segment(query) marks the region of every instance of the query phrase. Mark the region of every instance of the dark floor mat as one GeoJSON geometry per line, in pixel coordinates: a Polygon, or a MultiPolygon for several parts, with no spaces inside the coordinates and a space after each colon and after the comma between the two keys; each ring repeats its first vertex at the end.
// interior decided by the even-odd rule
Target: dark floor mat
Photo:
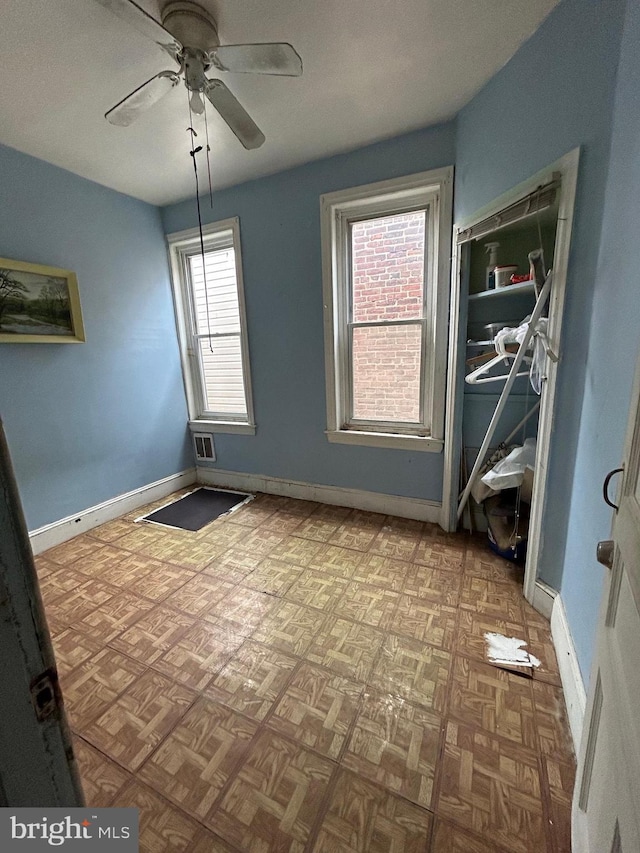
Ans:
{"type": "Polygon", "coordinates": [[[203,488],[199,489],[176,501],[144,517],[145,520],[173,527],[191,531],[197,531],[221,515],[240,504],[250,496],[249,494],[203,488]]]}

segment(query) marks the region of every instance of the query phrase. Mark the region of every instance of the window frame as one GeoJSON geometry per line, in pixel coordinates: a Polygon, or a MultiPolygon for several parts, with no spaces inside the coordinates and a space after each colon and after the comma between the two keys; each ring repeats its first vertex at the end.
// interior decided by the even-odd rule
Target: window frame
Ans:
{"type": "Polygon", "coordinates": [[[209,412],[205,406],[199,348],[196,344],[201,337],[193,327],[193,290],[190,279],[189,258],[201,252],[199,228],[195,228],[167,235],[176,321],[190,425],[192,431],[201,431],[205,428],[221,433],[255,434],[256,427],[254,415],[242,264],[239,217],[234,217],[205,225],[202,230],[205,254],[210,251],[234,248],[234,253],[240,327],[239,333],[247,416],[233,416],[209,412]]]}
{"type": "MultiPolygon", "coordinates": [[[[446,375],[447,322],[450,285],[450,245],[452,222],[453,167],[447,167],[322,195],[320,200],[321,212],[327,413],[327,437],[330,442],[441,452],[443,448],[446,375]],[[424,297],[426,310],[422,340],[420,424],[351,418],[352,377],[350,352],[351,290],[351,222],[414,211],[426,208],[424,297]]],[[[392,321],[383,325],[401,325],[403,321],[392,321]]]]}

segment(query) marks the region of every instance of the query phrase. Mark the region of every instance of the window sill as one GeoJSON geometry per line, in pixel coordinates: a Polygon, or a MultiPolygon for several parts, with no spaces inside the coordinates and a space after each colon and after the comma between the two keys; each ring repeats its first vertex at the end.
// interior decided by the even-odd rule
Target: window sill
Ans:
{"type": "Polygon", "coordinates": [[[192,432],[203,432],[236,434],[255,435],[256,431],[256,425],[254,424],[230,421],[218,421],[203,419],[189,420],[189,427],[192,432]]]}
{"type": "Polygon", "coordinates": [[[349,430],[326,430],[325,433],[329,442],[334,443],[367,446],[421,451],[438,453],[442,452],[444,443],[442,440],[429,437],[349,430]]]}

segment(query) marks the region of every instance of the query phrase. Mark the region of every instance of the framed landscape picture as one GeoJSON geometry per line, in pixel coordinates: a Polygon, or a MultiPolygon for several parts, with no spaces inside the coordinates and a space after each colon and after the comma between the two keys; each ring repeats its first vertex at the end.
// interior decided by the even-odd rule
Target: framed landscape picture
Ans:
{"type": "Polygon", "coordinates": [[[85,341],[76,273],[61,269],[0,258],[0,342],[17,343],[77,343],[85,341]]]}

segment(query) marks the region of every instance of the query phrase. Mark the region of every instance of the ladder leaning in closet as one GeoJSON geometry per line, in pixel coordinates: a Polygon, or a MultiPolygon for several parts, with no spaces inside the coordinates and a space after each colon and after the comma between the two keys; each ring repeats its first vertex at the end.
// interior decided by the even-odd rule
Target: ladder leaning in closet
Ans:
{"type": "MultiPolygon", "coordinates": [[[[480,379],[481,374],[488,372],[496,363],[513,358],[509,373],[500,377],[492,377],[491,381],[498,379],[506,380],[482,442],[474,464],[458,503],[457,518],[460,519],[479,473],[484,463],[495,432],[516,379],[524,374],[520,371],[533,339],[537,332],[537,325],[543,314],[551,292],[553,274],[551,270],[545,278],[541,250],[529,253],[529,261],[534,271],[537,297],[526,331],[516,353],[508,353],[499,355],[467,377],[467,381],[489,381],[480,379]]],[[[557,362],[557,358],[546,345],[547,356],[557,362]]]]}

